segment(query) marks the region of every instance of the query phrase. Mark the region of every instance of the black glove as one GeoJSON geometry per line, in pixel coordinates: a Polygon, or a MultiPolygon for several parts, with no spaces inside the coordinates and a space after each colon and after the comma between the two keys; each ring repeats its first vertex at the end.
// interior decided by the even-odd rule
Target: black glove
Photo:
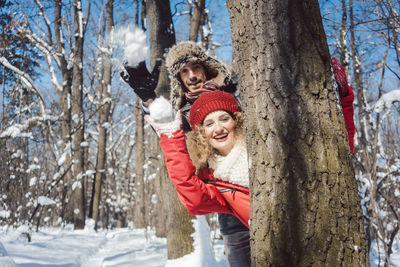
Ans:
{"type": "Polygon", "coordinates": [[[137,66],[133,67],[127,65],[123,65],[126,71],[121,71],[120,74],[123,80],[129,84],[134,91],[144,103],[149,99],[155,99],[156,97],[155,90],[158,82],[161,64],[163,62],[159,59],[157,59],[154,67],[151,73],[147,70],[145,61],[140,62],[137,66]]]}

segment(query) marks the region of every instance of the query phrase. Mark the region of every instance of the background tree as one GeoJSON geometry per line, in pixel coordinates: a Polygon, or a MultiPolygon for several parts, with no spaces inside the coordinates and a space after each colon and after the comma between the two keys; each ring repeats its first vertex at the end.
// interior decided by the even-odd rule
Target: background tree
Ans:
{"type": "Polygon", "coordinates": [[[108,135],[108,131],[110,124],[109,117],[110,119],[111,103],[112,99],[111,94],[112,62],[111,63],[112,55],[111,41],[114,24],[113,12],[114,0],[108,0],[105,7],[105,21],[104,21],[106,30],[104,33],[105,40],[108,40],[108,50],[101,55],[103,59],[102,62],[103,76],[99,85],[101,107],[99,107],[99,125],[98,148],[96,164],[96,173],[92,193],[91,203],[89,216],[96,222],[95,227],[97,230],[97,222],[99,218],[99,207],[103,181],[105,178],[105,170],[107,155],[106,151],[108,135]]]}
{"type": "Polygon", "coordinates": [[[357,99],[356,103],[356,121],[357,129],[356,134],[357,144],[353,159],[362,202],[368,244],[368,248],[377,254],[380,261],[376,264],[389,266],[394,237],[398,231],[398,215],[396,211],[399,203],[393,197],[398,186],[396,180],[398,176],[397,168],[394,162],[398,161],[399,155],[393,150],[383,149],[398,139],[398,109],[395,103],[388,103],[385,113],[373,107],[379,106],[380,98],[385,99],[385,94],[396,88],[399,83],[399,67],[395,41],[396,33],[392,34],[393,30],[398,29],[398,17],[395,10],[399,8],[398,3],[394,1],[369,1],[349,0],[342,3],[340,8],[333,3],[322,1],[321,9],[332,53],[341,55],[342,62],[347,62],[350,68],[348,74],[357,99]],[[344,39],[338,37],[339,33],[336,15],[341,10],[347,11],[349,20],[340,23],[344,39]],[[350,45],[344,46],[338,44],[338,39],[350,45]]]}
{"type": "Polygon", "coordinates": [[[311,0],[293,3],[278,1],[256,1],[246,4],[233,0],[227,2],[230,14],[234,54],[234,67],[239,71],[239,80],[246,117],[246,134],[252,166],[250,173],[251,187],[251,230],[252,262],[258,266],[358,265],[366,267],[369,263],[357,186],[350,160],[350,154],[341,113],[336,104],[337,99],[332,85],[330,69],[330,56],[322,24],[318,2],[311,0]]]}
{"type": "MultiPolygon", "coordinates": [[[[166,215],[167,242],[168,258],[173,259],[181,257],[193,251],[193,240],[190,235],[193,231],[192,220],[194,216],[190,216],[178,199],[175,187],[169,179],[165,166],[163,156],[158,167],[160,171],[159,175],[161,187],[160,189],[163,193],[160,202],[163,203],[166,215]]],[[[151,59],[152,66],[154,66],[156,59],[162,59],[166,49],[171,47],[175,42],[175,34],[173,28],[170,6],[166,1],[160,0],[150,0],[146,2],[146,8],[148,19],[151,59]]],[[[169,98],[169,83],[168,74],[165,66],[165,62],[163,62],[160,73],[159,81],[156,89],[157,95],[163,95],[169,98]]],[[[161,155],[159,146],[157,146],[158,150],[157,154],[161,155]]]]}

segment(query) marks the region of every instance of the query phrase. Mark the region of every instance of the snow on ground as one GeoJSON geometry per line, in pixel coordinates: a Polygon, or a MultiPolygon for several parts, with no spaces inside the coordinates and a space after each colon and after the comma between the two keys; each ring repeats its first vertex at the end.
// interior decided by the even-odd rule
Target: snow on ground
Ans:
{"type": "Polygon", "coordinates": [[[44,228],[31,233],[31,242],[28,242],[26,234],[27,227],[21,227],[17,229],[9,230],[0,227],[0,267],[42,267],[46,266],[71,267],[79,266],[88,267],[124,266],[145,267],[157,267],[166,266],[170,267],[195,266],[226,267],[226,262],[223,253],[223,240],[217,240],[214,246],[215,259],[213,253],[209,250],[212,246],[202,243],[211,241],[208,226],[203,218],[198,221],[194,220],[194,225],[199,232],[194,233],[195,243],[195,252],[180,259],[167,261],[166,239],[155,237],[154,232],[150,230],[146,232],[145,229],[130,229],[126,228],[95,232],[89,229],[73,231],[71,226],[63,229],[53,228],[44,228]],[[208,235],[204,234],[208,231],[208,235]]]}
{"type": "MultiPolygon", "coordinates": [[[[31,242],[29,242],[26,233],[29,229],[25,226],[11,230],[6,227],[0,227],[0,267],[73,267],[77,266],[90,267],[123,266],[146,267],[227,267],[223,250],[223,240],[214,240],[214,245],[211,249],[210,230],[204,218],[199,217],[193,221],[196,230],[193,235],[195,248],[194,252],[179,259],[167,261],[166,238],[156,238],[153,230],[123,228],[123,229],[104,230],[97,232],[91,229],[79,230],[73,230],[69,225],[63,229],[57,228],[43,228],[36,232],[31,232],[31,242]]],[[[370,255],[371,267],[384,266],[384,256],[382,248],[380,248],[381,257],[374,242],[370,255]]],[[[393,253],[391,257],[391,266],[400,267],[400,244],[397,239],[393,246],[393,253]]]]}
{"type": "Polygon", "coordinates": [[[156,238],[153,233],[148,233],[146,238],[146,234],[144,229],[118,229],[110,231],[90,232],[83,230],[75,230],[43,229],[36,233],[32,233],[32,239],[29,243],[24,237],[20,236],[16,239],[12,237],[14,233],[1,233],[0,242],[3,244],[8,256],[16,263],[16,266],[36,267],[43,266],[91,266],[147,266],[151,267],[164,266],[167,259],[165,239],[156,238]]]}

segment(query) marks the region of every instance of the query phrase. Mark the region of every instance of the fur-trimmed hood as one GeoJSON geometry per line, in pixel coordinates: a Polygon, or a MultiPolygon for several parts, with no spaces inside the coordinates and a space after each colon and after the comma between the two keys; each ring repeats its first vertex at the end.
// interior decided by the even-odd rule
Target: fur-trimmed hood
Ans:
{"type": "Polygon", "coordinates": [[[216,58],[209,55],[202,48],[192,41],[185,41],[177,44],[170,49],[166,58],[166,65],[168,69],[171,81],[170,83],[171,87],[170,100],[175,109],[180,109],[185,104],[184,91],[184,86],[179,77],[180,70],[188,63],[200,63],[204,66],[208,80],[212,80],[220,87],[228,86],[232,81],[232,69],[228,64],[224,63],[216,58]]]}

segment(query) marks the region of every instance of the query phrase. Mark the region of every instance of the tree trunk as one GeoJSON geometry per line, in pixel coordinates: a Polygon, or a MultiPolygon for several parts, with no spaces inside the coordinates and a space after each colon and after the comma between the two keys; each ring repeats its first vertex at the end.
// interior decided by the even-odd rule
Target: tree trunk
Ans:
{"type": "Polygon", "coordinates": [[[72,182],[72,171],[70,167],[72,163],[71,156],[71,111],[70,106],[71,100],[72,72],[71,68],[69,68],[65,53],[65,44],[61,35],[62,31],[62,0],[56,0],[54,4],[54,23],[58,58],[60,62],[60,69],[62,77],[62,91],[58,91],[59,99],[59,111],[61,118],[61,132],[63,144],[63,153],[66,153],[66,159],[63,165],[65,171],[64,180],[63,199],[62,203],[65,203],[62,209],[61,217],[69,222],[73,222],[73,213],[72,209],[68,209],[69,206],[66,200],[69,198],[68,191],[69,193],[68,187],[72,182]]]}
{"type": "Polygon", "coordinates": [[[189,40],[194,41],[192,42],[197,42],[198,38],[198,35],[200,26],[204,24],[204,16],[205,4],[205,0],[197,0],[193,2],[194,10],[193,14],[191,14],[190,19],[189,40]]]}
{"type": "Polygon", "coordinates": [[[358,135],[358,143],[356,151],[359,155],[362,163],[362,167],[360,171],[365,174],[371,185],[368,206],[365,207],[367,211],[366,222],[366,234],[368,251],[370,250],[375,230],[371,223],[374,221],[375,213],[374,204],[375,206],[376,188],[376,183],[372,179],[370,173],[373,164],[370,157],[369,143],[368,139],[367,125],[369,120],[367,111],[367,104],[364,92],[363,83],[363,74],[362,61],[358,54],[357,43],[355,32],[354,9],[353,0],[349,0],[350,31],[351,43],[351,51],[353,74],[353,88],[358,101],[358,118],[359,118],[357,131],[358,135]]]}
{"type": "MultiPolygon", "coordinates": [[[[100,102],[102,105],[99,110],[100,117],[99,120],[99,128],[98,145],[96,167],[96,171],[91,202],[91,217],[95,222],[95,228],[97,231],[97,226],[99,211],[99,205],[103,180],[105,176],[105,165],[107,156],[106,152],[108,132],[107,131],[110,114],[111,104],[111,78],[112,70],[111,55],[103,52],[103,80],[101,83],[101,100],[100,102]]],[[[107,40],[109,39],[114,26],[113,13],[113,8],[114,0],[108,0],[106,4],[105,17],[107,40]]]]}
{"type": "MultiPolygon", "coordinates": [[[[193,251],[193,240],[190,236],[193,231],[191,219],[194,217],[188,214],[186,210],[180,202],[177,196],[175,188],[171,181],[169,180],[165,166],[163,156],[159,164],[160,174],[159,179],[163,179],[163,193],[164,199],[160,200],[167,208],[166,212],[167,216],[166,228],[167,230],[167,241],[168,259],[173,259],[181,257],[193,251]]],[[[150,41],[151,61],[153,67],[157,58],[162,59],[166,49],[170,48],[175,42],[175,35],[172,20],[169,1],[161,0],[147,0],[146,5],[150,41]]],[[[169,98],[169,93],[170,89],[169,84],[168,74],[165,66],[165,62],[163,62],[157,87],[157,95],[163,95],[169,98]]]]}
{"type": "Polygon", "coordinates": [[[145,175],[144,168],[145,161],[144,132],[144,125],[143,114],[141,106],[139,102],[139,98],[136,96],[135,103],[135,115],[136,119],[135,128],[135,143],[134,147],[135,151],[135,190],[136,194],[135,203],[134,222],[136,228],[144,228],[147,226],[147,222],[146,218],[147,216],[146,209],[144,175],[145,175]]]}
{"type": "Polygon", "coordinates": [[[346,0],[342,0],[342,21],[340,27],[339,33],[340,57],[340,62],[343,67],[344,67],[346,75],[348,74],[348,64],[349,66],[348,57],[348,50],[346,41],[346,37],[347,15],[346,0]]]}
{"type": "Polygon", "coordinates": [[[330,57],[317,0],[291,1],[272,0],[267,2],[253,1],[249,4],[241,4],[239,0],[228,0],[228,6],[230,15],[234,53],[234,68],[239,72],[239,85],[242,95],[247,141],[250,161],[251,219],[251,257],[254,266],[369,266],[368,257],[357,185],[351,163],[350,151],[346,137],[343,116],[337,106],[336,92],[332,88],[330,66],[330,57]]]}
{"type": "Polygon", "coordinates": [[[74,180],[71,199],[70,201],[73,208],[74,217],[73,218],[74,225],[76,229],[83,229],[85,225],[85,193],[83,180],[84,168],[84,149],[81,144],[84,142],[84,128],[83,97],[82,87],[83,83],[83,71],[82,67],[83,61],[83,55],[84,33],[83,25],[82,2],[79,0],[73,0],[74,12],[75,43],[73,48],[74,54],[72,98],[72,118],[74,134],[73,135],[73,172],[74,180]]]}

